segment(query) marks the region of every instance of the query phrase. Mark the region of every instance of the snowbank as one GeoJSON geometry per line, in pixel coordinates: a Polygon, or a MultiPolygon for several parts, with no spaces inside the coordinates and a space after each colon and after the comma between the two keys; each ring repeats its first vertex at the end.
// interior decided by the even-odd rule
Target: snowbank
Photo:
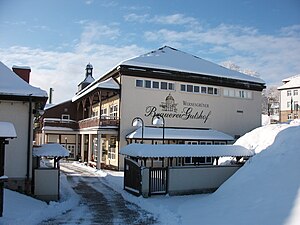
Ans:
{"type": "Polygon", "coordinates": [[[259,128],[245,135],[239,142],[239,144],[244,143],[244,146],[251,146],[253,150],[260,153],[255,156],[243,167],[220,187],[215,193],[204,198],[195,199],[187,202],[182,206],[180,206],[178,212],[182,217],[183,224],[194,224],[199,218],[202,224],[210,225],[240,225],[265,224],[263,225],[300,224],[300,181],[299,177],[300,165],[299,136],[300,138],[300,126],[295,126],[297,123],[290,125],[271,125],[259,128]]]}

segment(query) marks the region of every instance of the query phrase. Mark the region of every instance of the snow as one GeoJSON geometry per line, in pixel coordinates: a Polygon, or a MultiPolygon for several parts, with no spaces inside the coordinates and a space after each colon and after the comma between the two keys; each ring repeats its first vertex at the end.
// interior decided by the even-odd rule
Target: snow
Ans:
{"type": "Polygon", "coordinates": [[[23,69],[30,70],[32,69],[28,66],[21,66],[13,65],[13,67],[11,68],[16,69],[23,69]]]}
{"type": "Polygon", "coordinates": [[[294,88],[299,88],[300,86],[300,76],[295,76],[297,77],[294,77],[290,79],[289,80],[289,81],[276,89],[280,90],[294,88]]]}
{"type": "Polygon", "coordinates": [[[47,92],[38,88],[32,86],[23,80],[6,66],[0,61],[0,95],[9,95],[24,96],[43,97],[47,97],[47,92]]]}
{"type": "MultiPolygon", "coordinates": [[[[300,133],[300,120],[295,120],[288,124],[273,124],[258,128],[241,137],[236,143],[245,147],[249,147],[257,153],[213,194],[180,196],[151,196],[150,198],[136,197],[123,190],[123,172],[97,170],[86,167],[78,163],[73,163],[103,178],[103,182],[122,194],[124,198],[157,215],[162,224],[182,224],[187,225],[194,224],[217,225],[251,225],[255,224],[272,225],[295,225],[300,224],[300,181],[299,177],[300,165],[299,137],[300,133]]],[[[41,221],[61,214],[75,207],[78,203],[78,197],[70,187],[64,175],[62,173],[61,194],[62,200],[56,204],[52,202],[48,205],[42,202],[17,193],[5,190],[4,213],[0,220],[0,224],[37,224],[41,221]]],[[[85,214],[85,210],[75,212],[85,214]]]]}
{"type": "Polygon", "coordinates": [[[265,83],[262,79],[252,76],[241,73],[237,71],[231,70],[224,67],[195,56],[167,46],[162,47],[162,48],[131,59],[121,62],[120,65],[133,66],[137,66],[147,68],[159,69],[199,74],[212,76],[219,77],[235,79],[263,84],[265,83]]]}
{"type": "Polygon", "coordinates": [[[44,130],[51,131],[49,130],[54,131],[74,131],[74,129],[65,127],[59,127],[49,126],[45,126],[41,129],[44,130]]]}
{"type": "Polygon", "coordinates": [[[120,153],[126,155],[136,157],[152,157],[150,158],[159,157],[215,157],[222,156],[220,157],[233,156],[253,156],[254,154],[253,152],[241,146],[235,145],[189,145],[167,144],[166,145],[160,144],[155,145],[147,144],[131,144],[124,147],[120,150],[120,153]]]}
{"type": "MultiPolygon", "coordinates": [[[[177,139],[196,140],[221,140],[232,141],[235,139],[229,135],[219,131],[211,129],[191,129],[169,128],[165,128],[165,139],[172,139],[179,140],[177,139]]],[[[152,127],[144,127],[144,138],[147,139],[162,139],[163,129],[164,128],[152,127]]],[[[140,139],[142,136],[142,127],[139,127],[139,128],[126,136],[126,138],[131,139],[135,138],[136,139],[140,139]]]]}
{"type": "Polygon", "coordinates": [[[13,124],[9,122],[1,122],[0,120],[0,138],[15,138],[17,137],[15,128],[13,124]]]}
{"type": "Polygon", "coordinates": [[[78,93],[72,98],[72,102],[73,102],[79,99],[89,93],[98,88],[101,89],[116,89],[116,90],[120,89],[120,85],[112,78],[110,78],[106,80],[99,83],[94,83],[88,86],[78,93]]]}
{"type": "Polygon", "coordinates": [[[69,155],[69,151],[61,145],[57,143],[51,143],[49,144],[44,144],[40,146],[37,146],[33,148],[33,156],[37,156],[40,157],[44,156],[55,157],[68,157],[69,155]]]}

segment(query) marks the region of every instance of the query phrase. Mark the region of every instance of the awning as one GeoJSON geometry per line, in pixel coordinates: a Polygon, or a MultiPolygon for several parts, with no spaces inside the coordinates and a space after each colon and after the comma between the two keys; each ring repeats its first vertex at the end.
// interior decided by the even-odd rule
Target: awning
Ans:
{"type": "Polygon", "coordinates": [[[8,122],[0,122],[0,138],[15,138],[17,137],[14,125],[12,123],[8,122]]]}
{"type": "MultiPolygon", "coordinates": [[[[167,141],[168,139],[177,140],[216,140],[229,141],[233,141],[234,139],[233,137],[229,135],[219,131],[211,129],[196,129],[174,128],[165,128],[165,133],[164,137],[167,141]]],[[[158,140],[162,139],[163,133],[163,128],[155,127],[144,127],[144,139],[154,139],[158,140]]],[[[141,139],[142,137],[142,127],[139,127],[139,128],[126,136],[127,139],[141,139]]]]}
{"type": "Polygon", "coordinates": [[[254,152],[242,146],[234,145],[192,145],[170,144],[164,144],[166,145],[161,144],[157,145],[145,144],[138,144],[134,143],[136,144],[131,144],[124,147],[119,152],[124,155],[141,158],[145,158],[168,157],[246,157],[253,156],[254,152]]]}
{"type": "Polygon", "coordinates": [[[68,157],[69,155],[69,151],[61,145],[57,143],[52,143],[48,144],[44,144],[40,146],[36,147],[33,148],[33,156],[44,157],[42,156],[49,157],[68,157]]]}

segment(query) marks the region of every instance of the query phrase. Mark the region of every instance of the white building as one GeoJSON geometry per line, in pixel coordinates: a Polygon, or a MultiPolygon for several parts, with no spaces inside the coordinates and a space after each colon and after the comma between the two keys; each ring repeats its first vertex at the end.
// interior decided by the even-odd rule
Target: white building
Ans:
{"type": "MultiPolygon", "coordinates": [[[[33,132],[33,122],[34,114],[38,112],[39,109],[43,108],[47,100],[47,93],[40,89],[32,86],[18,76],[1,62],[0,63],[0,121],[5,122],[9,122],[13,124],[16,130],[17,138],[11,140],[9,145],[6,146],[5,159],[5,175],[8,176],[8,180],[7,185],[12,189],[23,191],[30,193],[32,177],[32,154],[33,132]]],[[[19,68],[17,69],[28,74],[28,80],[29,78],[30,68],[19,68]]]]}
{"type": "Polygon", "coordinates": [[[75,132],[77,136],[76,150],[86,162],[94,161],[97,166],[101,164],[122,169],[123,161],[119,156],[119,149],[131,142],[158,143],[173,144],[227,144],[240,136],[261,125],[261,93],[265,86],[264,81],[259,78],[240,73],[226,68],[173,48],[166,46],[145,54],[122,62],[100,78],[82,87],[82,83],[79,84],[79,90],[71,101],[76,104],[78,128],[75,132]],[[152,126],[152,118],[158,115],[164,117],[164,129],[152,126]],[[133,127],[132,121],[138,117],[142,120],[143,127],[133,127]]]}
{"type": "Polygon", "coordinates": [[[300,102],[300,75],[295,75],[297,76],[290,77],[283,80],[282,81],[284,84],[277,89],[280,91],[280,122],[286,122],[293,119],[298,119],[300,115],[299,110],[300,110],[299,106],[300,102]]]}

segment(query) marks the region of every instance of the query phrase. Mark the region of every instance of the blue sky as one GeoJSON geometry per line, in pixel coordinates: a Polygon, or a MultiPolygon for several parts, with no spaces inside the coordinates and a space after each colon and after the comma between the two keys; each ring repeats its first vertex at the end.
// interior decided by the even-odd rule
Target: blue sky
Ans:
{"type": "Polygon", "coordinates": [[[145,53],[165,45],[171,46],[219,64],[230,61],[238,65],[243,69],[249,69],[258,72],[268,85],[278,85],[283,78],[300,73],[300,1],[296,0],[218,0],[196,1],[184,0],[160,1],[156,0],[132,1],[127,0],[119,1],[97,0],[0,0],[0,60],[10,67],[14,65],[26,65],[32,67],[31,83],[48,91],[50,87],[54,88],[54,101],[57,103],[71,98],[76,91],[77,85],[83,78],[86,64],[90,62],[94,67],[94,77],[97,78],[120,62],[131,57],[145,53]]]}

